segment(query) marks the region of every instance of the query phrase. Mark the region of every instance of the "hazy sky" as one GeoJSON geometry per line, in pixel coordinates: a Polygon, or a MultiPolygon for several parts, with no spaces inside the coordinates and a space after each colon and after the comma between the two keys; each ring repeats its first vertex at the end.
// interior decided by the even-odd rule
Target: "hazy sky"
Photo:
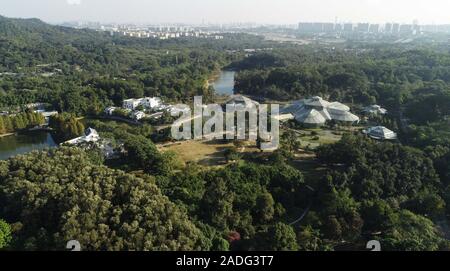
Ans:
{"type": "Polygon", "coordinates": [[[0,14],[9,17],[36,17],[48,22],[79,21],[126,22],[158,23],[171,22],[202,23],[202,21],[214,23],[241,22],[275,23],[280,24],[294,24],[300,21],[326,21],[333,22],[337,16],[339,21],[363,22],[380,22],[393,21],[403,23],[412,23],[413,19],[418,19],[420,23],[450,23],[450,0],[0,0],[0,14]]]}

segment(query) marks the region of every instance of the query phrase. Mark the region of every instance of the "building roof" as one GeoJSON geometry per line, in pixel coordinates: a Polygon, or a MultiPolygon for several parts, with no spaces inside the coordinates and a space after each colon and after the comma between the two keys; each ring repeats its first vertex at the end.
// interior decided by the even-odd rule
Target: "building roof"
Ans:
{"type": "Polygon", "coordinates": [[[108,106],[105,110],[105,112],[112,111],[114,111],[118,108],[111,106],[109,108],[108,106]]]}
{"type": "Polygon", "coordinates": [[[46,118],[51,116],[58,115],[58,112],[56,111],[46,111],[41,113],[45,118],[46,116],[46,118]]]}
{"type": "Polygon", "coordinates": [[[284,113],[288,114],[289,113],[294,114],[299,111],[304,110],[305,107],[304,100],[297,100],[299,101],[294,101],[292,104],[288,105],[286,105],[280,109],[280,113],[284,113]]]}
{"type": "Polygon", "coordinates": [[[368,113],[375,114],[387,114],[387,110],[383,108],[379,105],[371,105],[366,107],[365,107],[363,111],[368,113]]]}
{"type": "Polygon", "coordinates": [[[90,127],[85,130],[85,135],[87,136],[91,135],[94,136],[98,136],[98,134],[96,130],[92,128],[91,129],[90,127]]]}
{"type": "Polygon", "coordinates": [[[249,98],[242,95],[236,94],[238,95],[232,95],[228,101],[225,103],[232,105],[232,104],[237,105],[244,105],[246,109],[247,108],[251,107],[253,103],[253,105],[258,106],[259,104],[259,103],[249,98]]]}
{"type": "Polygon", "coordinates": [[[319,96],[315,96],[309,99],[305,99],[304,101],[304,104],[308,106],[321,107],[328,107],[330,103],[329,102],[324,100],[320,97],[319,96]]]}
{"type": "Polygon", "coordinates": [[[372,127],[362,131],[372,138],[377,139],[381,139],[392,140],[397,139],[397,134],[383,126],[375,126],[377,127],[372,127]]]}
{"type": "Polygon", "coordinates": [[[331,115],[331,117],[333,120],[345,122],[357,122],[361,119],[359,117],[347,111],[330,111],[331,115]]]}
{"type": "Polygon", "coordinates": [[[350,111],[350,108],[347,106],[339,102],[332,102],[332,104],[331,102],[327,108],[328,110],[345,111],[350,111]]]}
{"type": "Polygon", "coordinates": [[[322,110],[318,109],[316,109],[325,119],[326,120],[331,120],[333,119],[331,114],[330,113],[327,108],[323,108],[322,110]]]}
{"type": "Polygon", "coordinates": [[[140,99],[130,98],[132,99],[126,99],[122,102],[139,102],[142,100],[140,99]]]}
{"type": "Polygon", "coordinates": [[[153,102],[158,103],[162,102],[162,99],[159,97],[146,97],[142,99],[148,102],[153,102]]]}
{"type": "Polygon", "coordinates": [[[295,117],[296,120],[302,123],[309,124],[323,124],[327,121],[326,120],[320,112],[315,109],[308,109],[310,110],[306,110],[301,114],[296,114],[295,117]]]}
{"type": "Polygon", "coordinates": [[[334,102],[330,103],[317,96],[310,99],[307,99],[296,101],[292,104],[284,107],[280,111],[285,114],[290,113],[294,115],[296,120],[303,123],[311,123],[322,124],[328,120],[333,120],[347,122],[356,122],[360,120],[359,117],[351,113],[349,107],[343,104],[338,102],[334,102]],[[317,117],[319,113],[320,117],[317,117]],[[308,120],[309,122],[304,121],[308,120]]]}
{"type": "Polygon", "coordinates": [[[98,133],[95,129],[91,128],[87,128],[84,133],[84,136],[79,137],[65,142],[61,144],[68,144],[75,145],[87,142],[96,142],[101,139],[98,133]]]}
{"type": "Polygon", "coordinates": [[[176,105],[171,105],[165,109],[172,114],[178,114],[183,113],[181,112],[188,113],[190,111],[190,107],[186,105],[183,105],[180,104],[176,105]]]}
{"type": "Polygon", "coordinates": [[[281,114],[275,117],[275,119],[279,120],[280,121],[284,121],[288,120],[295,119],[294,115],[293,115],[289,113],[287,114],[281,114]]]}

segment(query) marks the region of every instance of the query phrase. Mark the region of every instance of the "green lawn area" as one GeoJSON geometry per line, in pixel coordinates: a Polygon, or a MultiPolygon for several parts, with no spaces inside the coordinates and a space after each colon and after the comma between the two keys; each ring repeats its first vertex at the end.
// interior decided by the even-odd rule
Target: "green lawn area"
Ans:
{"type": "Polygon", "coordinates": [[[337,129],[331,129],[326,127],[308,128],[290,128],[282,127],[281,130],[282,132],[288,129],[296,132],[303,148],[307,148],[314,149],[321,145],[326,144],[332,144],[337,142],[341,139],[343,134],[347,133],[351,133],[362,130],[366,127],[362,126],[342,126],[337,129]]]}
{"type": "Polygon", "coordinates": [[[189,141],[183,141],[160,145],[157,145],[159,150],[163,152],[169,151],[173,151],[184,163],[195,162],[201,165],[206,166],[221,166],[226,165],[226,160],[224,155],[224,151],[228,148],[234,147],[231,141],[228,143],[223,143],[215,141],[203,141],[191,140],[189,141]]]}
{"type": "Polygon", "coordinates": [[[307,129],[295,129],[296,133],[299,135],[299,139],[303,148],[309,147],[310,149],[314,149],[323,144],[332,144],[338,142],[342,136],[342,132],[323,128],[309,128],[307,129]]]}
{"type": "MultiPolygon", "coordinates": [[[[187,141],[183,141],[157,145],[158,149],[163,152],[170,151],[174,151],[184,164],[185,163],[194,162],[207,167],[222,167],[228,164],[227,163],[224,153],[226,149],[232,148],[235,146],[233,141],[226,141],[224,142],[215,140],[211,141],[205,140],[191,140],[187,141]]],[[[245,142],[237,150],[242,153],[248,153],[261,152],[256,146],[256,142],[245,142]]]]}

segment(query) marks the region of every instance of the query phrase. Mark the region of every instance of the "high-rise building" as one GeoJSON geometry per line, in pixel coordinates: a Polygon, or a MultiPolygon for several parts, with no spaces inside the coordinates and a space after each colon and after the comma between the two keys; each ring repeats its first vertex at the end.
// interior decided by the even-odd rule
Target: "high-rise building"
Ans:
{"type": "Polygon", "coordinates": [[[299,31],[304,32],[313,32],[313,23],[310,23],[302,22],[300,23],[299,24],[299,31]]]}
{"type": "Polygon", "coordinates": [[[409,24],[403,24],[405,25],[401,25],[400,28],[399,32],[403,34],[412,34],[413,32],[413,25],[409,24]]]}
{"type": "Polygon", "coordinates": [[[366,33],[369,31],[369,23],[358,23],[356,30],[356,31],[366,33]]]}
{"type": "Polygon", "coordinates": [[[353,32],[353,24],[351,23],[345,23],[344,26],[344,32],[353,32]]]}
{"type": "Polygon", "coordinates": [[[324,24],[322,23],[313,23],[312,28],[313,28],[313,32],[315,33],[319,33],[323,32],[324,28],[324,24]]]}
{"type": "Polygon", "coordinates": [[[421,25],[420,27],[419,22],[416,18],[413,22],[413,30],[414,34],[417,34],[421,32],[421,25]]]}
{"type": "Polygon", "coordinates": [[[372,33],[379,33],[379,24],[371,24],[369,28],[369,32],[372,33]]]}
{"type": "Polygon", "coordinates": [[[422,25],[422,30],[426,32],[437,32],[438,28],[437,29],[437,25],[424,25],[423,27],[422,25]]]}
{"type": "Polygon", "coordinates": [[[392,33],[392,27],[393,27],[392,23],[386,23],[385,26],[384,31],[382,32],[387,33],[392,33]]]}
{"type": "Polygon", "coordinates": [[[329,33],[334,32],[335,30],[335,25],[332,23],[324,23],[323,26],[323,31],[329,33]]]}
{"type": "Polygon", "coordinates": [[[392,33],[396,34],[399,33],[400,25],[401,24],[395,23],[394,23],[392,27],[392,33]]]}

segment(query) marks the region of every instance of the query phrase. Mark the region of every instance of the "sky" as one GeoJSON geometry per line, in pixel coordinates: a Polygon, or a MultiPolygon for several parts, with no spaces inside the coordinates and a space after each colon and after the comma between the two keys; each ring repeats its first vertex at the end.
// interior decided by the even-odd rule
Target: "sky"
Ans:
{"type": "Polygon", "coordinates": [[[0,15],[9,17],[32,18],[38,18],[50,23],[58,23],[70,21],[112,22],[123,23],[200,23],[204,22],[217,23],[249,22],[279,24],[296,24],[301,21],[306,22],[332,22],[336,20],[340,22],[358,22],[381,23],[388,22],[411,23],[417,19],[420,24],[437,24],[450,23],[450,0],[445,0],[0,0],[0,15]]]}

